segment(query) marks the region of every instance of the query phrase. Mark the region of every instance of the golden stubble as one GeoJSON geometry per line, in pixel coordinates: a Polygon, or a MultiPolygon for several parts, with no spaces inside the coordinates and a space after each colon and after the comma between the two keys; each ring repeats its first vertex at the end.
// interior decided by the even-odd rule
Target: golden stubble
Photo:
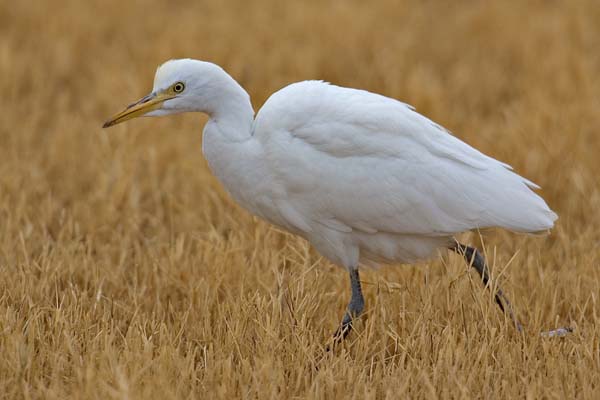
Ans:
{"type": "MultiPolygon", "coordinates": [[[[599,167],[600,131],[600,10],[595,1],[424,2],[420,1],[342,2],[159,2],[100,1],[8,2],[0,5],[0,307],[0,397],[53,399],[308,398],[398,399],[414,398],[598,398],[600,377],[599,308],[600,279],[598,253],[600,217],[599,167]],[[189,115],[130,121],[108,131],[100,129],[105,117],[151,89],[154,70],[162,61],[178,57],[202,58],[222,65],[248,90],[257,109],[271,93],[294,80],[317,79],[370,90],[406,101],[475,147],[514,166],[515,170],[542,186],[541,194],[561,217],[550,237],[534,237],[495,232],[485,235],[486,252],[494,271],[527,328],[518,336],[478,280],[455,254],[422,265],[393,267],[362,273],[367,312],[346,344],[325,356],[321,351],[340,320],[349,295],[347,273],[327,263],[304,242],[255,219],[234,204],[211,175],[201,154],[201,129],[206,117],[189,115]],[[540,339],[536,332],[569,324],[578,328],[570,337],[556,340],[540,339]]],[[[476,234],[463,239],[478,245],[476,234]]]]}

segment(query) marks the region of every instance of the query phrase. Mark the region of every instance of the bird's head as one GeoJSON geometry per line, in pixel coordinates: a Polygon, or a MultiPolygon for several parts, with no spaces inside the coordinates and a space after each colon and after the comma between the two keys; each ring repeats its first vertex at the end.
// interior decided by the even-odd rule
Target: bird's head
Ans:
{"type": "Polygon", "coordinates": [[[103,127],[106,128],[137,117],[146,116],[160,116],[185,112],[197,111],[210,113],[212,104],[219,95],[219,89],[223,87],[223,79],[230,78],[220,67],[212,63],[189,59],[169,60],[157,68],[155,76],[152,92],[126,107],[123,111],[115,115],[104,123],[103,127]]]}

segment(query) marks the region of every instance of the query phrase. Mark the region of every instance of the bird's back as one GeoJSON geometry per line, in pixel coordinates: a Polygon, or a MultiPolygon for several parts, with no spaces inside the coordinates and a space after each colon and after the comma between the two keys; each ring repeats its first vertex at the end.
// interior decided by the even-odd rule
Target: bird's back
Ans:
{"type": "Polygon", "coordinates": [[[556,216],[533,190],[537,185],[511,171],[509,166],[477,151],[404,103],[365,91],[339,87],[318,81],[307,81],[291,85],[273,94],[259,112],[255,120],[254,133],[265,149],[265,161],[278,187],[275,201],[283,218],[308,237],[317,232],[320,236],[337,233],[358,243],[359,238],[371,235],[418,238],[446,238],[460,232],[479,228],[498,227],[521,232],[539,232],[551,228],[556,216]]]}

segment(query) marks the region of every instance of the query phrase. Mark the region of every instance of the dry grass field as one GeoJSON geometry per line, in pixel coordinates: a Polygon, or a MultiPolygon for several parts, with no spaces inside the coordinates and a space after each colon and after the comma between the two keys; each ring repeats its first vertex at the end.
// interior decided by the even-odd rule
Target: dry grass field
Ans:
{"type": "MultiPolygon", "coordinates": [[[[65,1],[0,1],[0,399],[242,399],[600,398],[600,9],[596,0],[552,1],[306,1],[65,1]],[[284,233],[247,214],[230,199],[208,169],[201,152],[201,132],[206,116],[192,115],[137,120],[102,131],[103,120],[150,89],[155,67],[166,59],[189,56],[222,64],[250,93],[257,110],[271,93],[290,82],[316,78],[378,92],[410,103],[478,149],[513,165],[517,171],[542,186],[541,194],[561,217],[549,237],[515,235],[500,231],[486,232],[483,239],[493,269],[527,328],[519,335],[459,256],[449,254],[422,265],[388,267],[362,274],[367,311],[346,343],[325,354],[323,350],[341,318],[349,296],[347,273],[320,257],[305,241],[284,233]],[[540,338],[539,331],[566,325],[576,326],[576,332],[565,338],[540,338]]],[[[462,239],[481,246],[481,237],[471,233],[462,239]]]]}

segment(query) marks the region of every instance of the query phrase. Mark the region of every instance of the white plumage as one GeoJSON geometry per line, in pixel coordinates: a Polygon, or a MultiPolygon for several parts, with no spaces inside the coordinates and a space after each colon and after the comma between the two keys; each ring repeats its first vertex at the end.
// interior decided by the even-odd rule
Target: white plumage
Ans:
{"type": "Polygon", "coordinates": [[[508,166],[477,151],[407,105],[392,99],[364,91],[339,87],[316,81],[309,81],[291,85],[273,94],[258,113],[254,127],[254,136],[263,150],[269,183],[277,187],[270,196],[287,224],[306,237],[328,258],[347,267],[355,267],[359,261],[410,262],[430,256],[438,246],[447,244],[457,233],[479,228],[500,227],[519,232],[537,232],[551,228],[556,217],[543,200],[530,189],[538,186],[511,171],[508,166]]]}
{"type": "Polygon", "coordinates": [[[432,257],[440,247],[451,247],[455,234],[475,229],[498,227],[519,232],[538,232],[550,229],[557,216],[533,190],[536,185],[513,172],[509,166],[477,151],[407,105],[396,100],[365,91],[339,87],[319,81],[308,81],[292,84],[273,94],[255,117],[248,94],[222,68],[210,63],[187,59],[168,61],[157,70],[152,94],[134,104],[104,125],[109,126],[137,116],[154,116],[193,111],[204,112],[211,116],[204,130],[203,152],[212,170],[235,200],[251,212],[310,241],[316,249],[333,262],[350,270],[357,269],[359,264],[404,263],[432,257]]]}

